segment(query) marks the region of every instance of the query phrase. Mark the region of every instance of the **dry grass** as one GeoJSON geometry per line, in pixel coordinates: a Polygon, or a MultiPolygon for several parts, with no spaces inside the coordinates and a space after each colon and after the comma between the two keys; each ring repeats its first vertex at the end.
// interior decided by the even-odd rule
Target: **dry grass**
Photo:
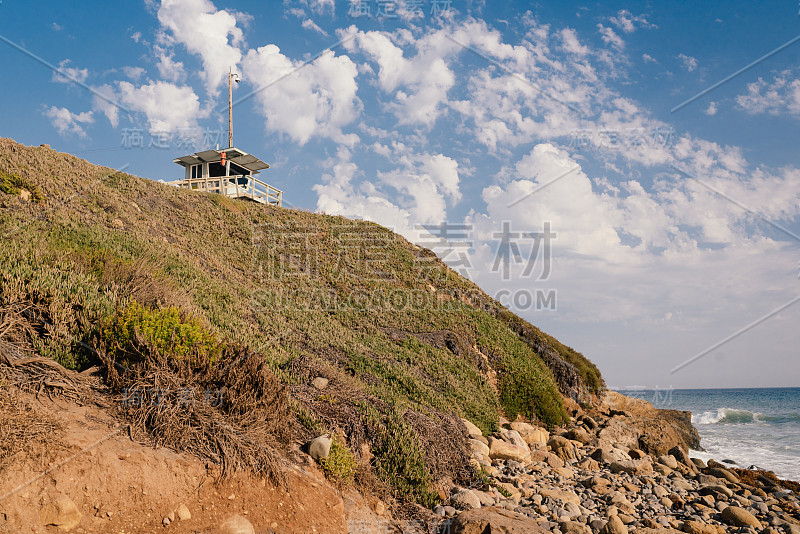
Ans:
{"type": "Polygon", "coordinates": [[[41,465],[46,464],[54,453],[53,443],[56,439],[60,428],[55,421],[39,412],[28,402],[21,401],[18,392],[9,391],[6,387],[0,387],[0,473],[13,462],[18,461],[21,453],[41,465]]]}

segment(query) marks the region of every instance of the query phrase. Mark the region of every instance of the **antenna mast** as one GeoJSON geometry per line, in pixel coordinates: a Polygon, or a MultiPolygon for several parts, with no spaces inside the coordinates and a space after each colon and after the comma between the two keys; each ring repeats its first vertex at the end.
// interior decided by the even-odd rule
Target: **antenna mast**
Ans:
{"type": "Polygon", "coordinates": [[[229,91],[229,120],[228,143],[229,149],[233,147],[232,117],[232,80],[233,78],[232,67],[229,67],[229,77],[228,81],[229,91]]]}

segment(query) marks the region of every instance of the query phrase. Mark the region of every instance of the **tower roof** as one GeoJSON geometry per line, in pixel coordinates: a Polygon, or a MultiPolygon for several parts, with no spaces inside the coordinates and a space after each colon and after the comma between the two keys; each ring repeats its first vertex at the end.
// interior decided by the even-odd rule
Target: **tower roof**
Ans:
{"type": "Polygon", "coordinates": [[[221,160],[221,154],[226,153],[227,159],[233,163],[250,171],[256,173],[264,169],[268,169],[270,165],[252,155],[235,148],[229,148],[216,150],[212,149],[173,159],[175,163],[185,167],[202,163],[211,162],[217,162],[221,160]]]}

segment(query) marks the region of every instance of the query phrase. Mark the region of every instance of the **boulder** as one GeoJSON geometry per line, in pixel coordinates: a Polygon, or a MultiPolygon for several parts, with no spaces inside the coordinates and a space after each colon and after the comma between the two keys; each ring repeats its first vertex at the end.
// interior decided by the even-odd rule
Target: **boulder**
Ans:
{"type": "Polygon", "coordinates": [[[330,452],[332,441],[330,437],[325,435],[312,439],[308,447],[310,456],[316,461],[327,458],[330,452]]]}
{"type": "Polygon", "coordinates": [[[329,384],[329,380],[326,378],[319,376],[321,377],[317,377],[312,381],[311,385],[318,390],[322,390],[326,388],[329,384]]]}
{"type": "Polygon", "coordinates": [[[481,441],[472,438],[468,440],[472,451],[488,458],[490,454],[490,450],[488,446],[481,441]]]}
{"type": "Polygon", "coordinates": [[[613,445],[629,449],[638,447],[639,443],[640,432],[636,429],[621,421],[613,419],[608,422],[607,426],[599,431],[598,436],[601,440],[605,440],[613,445]]]}
{"type": "Polygon", "coordinates": [[[572,491],[552,488],[540,488],[538,493],[544,497],[559,500],[565,502],[571,502],[575,504],[580,504],[581,500],[579,496],[572,491]]]}
{"type": "Polygon", "coordinates": [[[548,447],[551,448],[552,452],[564,461],[575,459],[577,455],[575,447],[571,441],[562,436],[552,436],[547,443],[548,447]]]}
{"type": "Polygon", "coordinates": [[[694,464],[696,468],[700,469],[704,469],[707,467],[705,463],[702,459],[696,458],[691,458],[692,463],[694,464]]]}
{"type": "Polygon", "coordinates": [[[688,455],[687,451],[679,446],[675,446],[667,452],[671,455],[680,463],[694,470],[695,466],[693,462],[688,455]]]}
{"type": "Polygon", "coordinates": [[[668,467],[671,469],[677,469],[678,465],[678,462],[674,456],[670,454],[662,455],[657,458],[659,463],[668,467]]]}
{"type": "Polygon", "coordinates": [[[721,512],[721,520],[726,524],[738,527],[752,527],[758,530],[762,530],[762,525],[758,519],[745,509],[735,506],[728,506],[721,512]]]}
{"type": "Polygon", "coordinates": [[[508,425],[510,429],[515,431],[519,433],[523,438],[527,435],[535,431],[538,428],[528,423],[522,422],[513,422],[508,425]]]}
{"type": "Polygon", "coordinates": [[[575,427],[566,432],[563,436],[568,439],[579,442],[584,445],[590,442],[592,438],[588,432],[584,429],[580,427],[575,427]]]}
{"type": "Polygon", "coordinates": [[[716,467],[718,468],[714,468],[706,469],[706,474],[727,480],[727,481],[735,484],[739,483],[739,478],[734,474],[730,471],[724,468],[716,467]]]}
{"type": "Polygon", "coordinates": [[[559,528],[562,534],[592,534],[592,531],[590,527],[582,523],[574,521],[560,521],[559,524],[559,528]]]}
{"type": "Polygon", "coordinates": [[[219,534],[255,534],[255,530],[252,524],[244,517],[237,514],[236,514],[230,516],[219,526],[219,534]]]}
{"type": "Polygon", "coordinates": [[[692,520],[688,520],[683,522],[683,531],[688,534],[718,534],[717,529],[712,525],[706,524],[698,521],[692,520]]]}
{"type": "Polygon", "coordinates": [[[481,430],[474,424],[467,420],[462,418],[461,420],[465,427],[469,436],[482,436],[481,430]]]}
{"type": "Polygon", "coordinates": [[[449,530],[450,534],[483,534],[487,533],[498,534],[548,534],[548,532],[540,527],[536,521],[528,517],[505,509],[494,507],[488,507],[475,510],[462,512],[454,518],[449,530]]]}
{"type": "Polygon", "coordinates": [[[534,430],[526,434],[521,434],[526,443],[532,448],[535,444],[546,443],[549,439],[549,433],[547,430],[540,428],[535,428],[534,430]]]}
{"type": "Polygon", "coordinates": [[[530,451],[521,448],[506,442],[502,440],[491,437],[489,440],[489,456],[491,459],[514,460],[520,462],[527,462],[530,456],[530,451]]]}
{"type": "Polygon", "coordinates": [[[535,450],[530,453],[530,461],[535,462],[543,462],[548,464],[552,468],[557,468],[564,467],[564,461],[554,454],[548,451],[539,450],[535,450]]]}
{"type": "Polygon", "coordinates": [[[600,534],[627,534],[628,530],[624,523],[620,520],[618,516],[612,515],[605,524],[600,530],[600,534]]]}
{"type": "Polygon", "coordinates": [[[40,520],[42,525],[49,526],[55,526],[62,530],[69,531],[78,525],[82,518],[82,514],[75,503],[69,497],[62,495],[53,500],[52,502],[44,506],[40,511],[40,520]]]}
{"type": "Polygon", "coordinates": [[[653,468],[649,460],[644,459],[642,460],[628,460],[616,461],[611,464],[610,468],[613,473],[619,473],[624,472],[633,475],[639,475],[652,472],[653,468]]]}
{"type": "Polygon", "coordinates": [[[473,492],[471,490],[465,489],[454,494],[450,497],[449,504],[459,510],[469,510],[481,508],[482,504],[480,498],[473,492]]]}
{"type": "Polygon", "coordinates": [[[525,450],[530,451],[529,447],[518,432],[514,430],[505,430],[500,432],[504,440],[520,448],[525,450]]]}

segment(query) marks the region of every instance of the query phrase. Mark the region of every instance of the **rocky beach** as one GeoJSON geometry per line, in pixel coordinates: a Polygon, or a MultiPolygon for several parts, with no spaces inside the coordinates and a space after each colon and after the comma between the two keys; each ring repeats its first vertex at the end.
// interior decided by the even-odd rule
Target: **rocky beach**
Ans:
{"type": "Polygon", "coordinates": [[[729,468],[721,463],[690,458],[687,453],[698,438],[688,413],[655,409],[647,402],[628,398],[616,393],[608,393],[596,408],[584,410],[577,408],[573,426],[552,435],[544,429],[520,422],[503,422],[501,431],[491,436],[484,436],[467,421],[473,463],[485,472],[487,484],[481,489],[456,489],[445,506],[438,506],[434,511],[448,520],[450,531],[455,534],[545,532],[568,534],[610,534],[670,532],[684,532],[688,534],[712,534],[730,532],[776,534],[800,534],[800,497],[795,483],[781,483],[764,473],[729,468]]]}

